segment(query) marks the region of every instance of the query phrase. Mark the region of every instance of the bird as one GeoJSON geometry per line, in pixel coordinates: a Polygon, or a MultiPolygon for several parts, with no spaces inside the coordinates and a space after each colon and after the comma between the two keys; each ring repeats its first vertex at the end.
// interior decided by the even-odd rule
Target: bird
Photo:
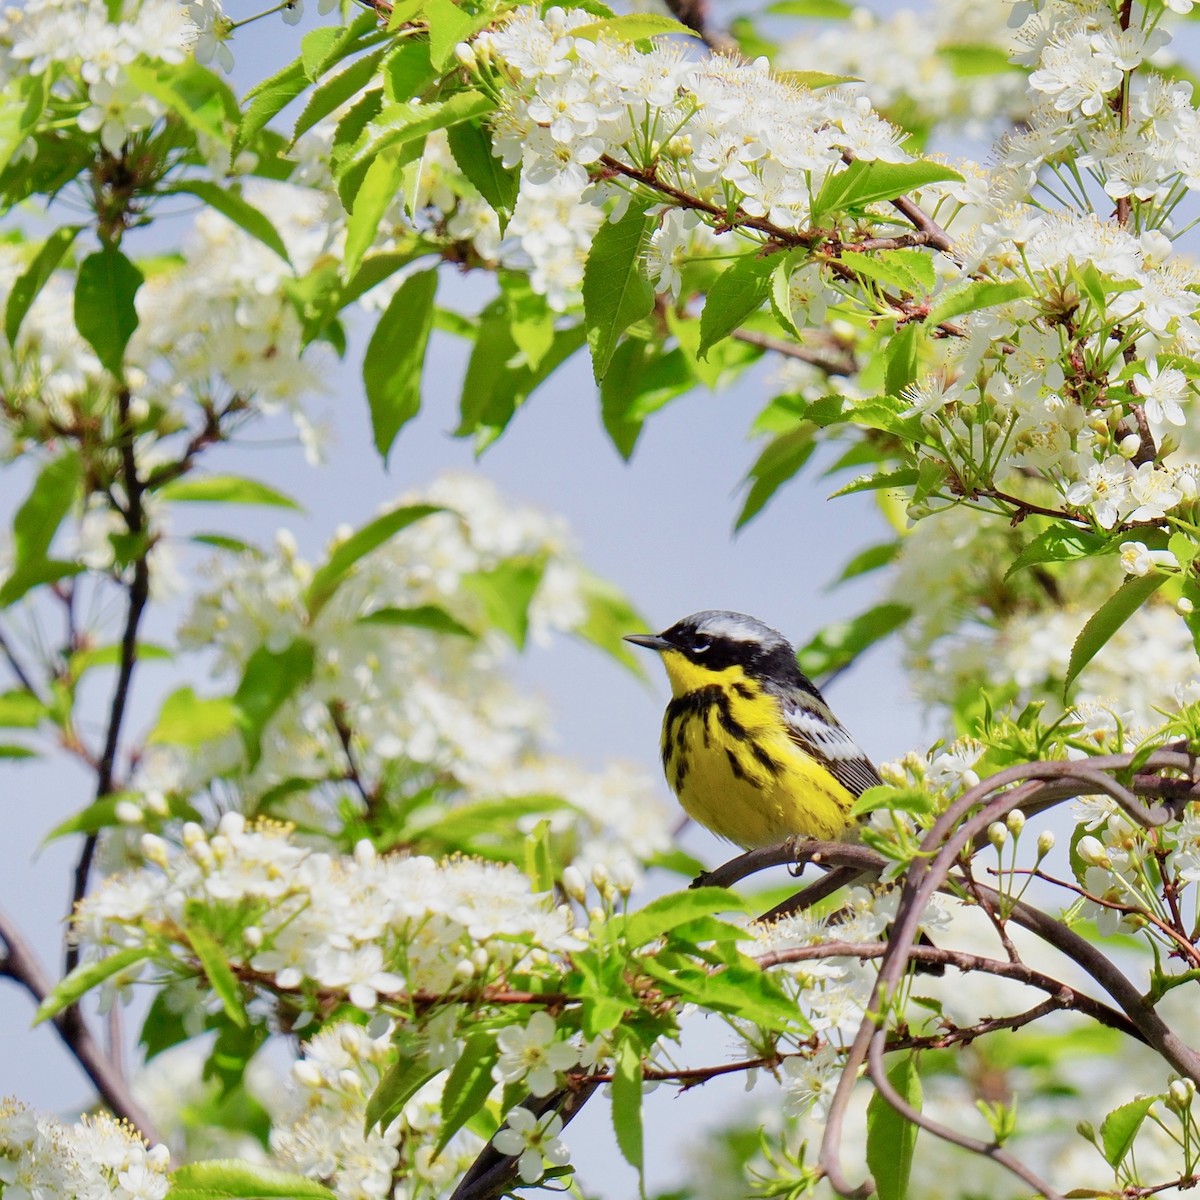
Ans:
{"type": "Polygon", "coordinates": [[[662,725],[661,754],[667,781],[687,814],[718,836],[746,850],[776,844],[792,837],[837,841],[851,836],[858,826],[851,809],[862,792],[883,782],[873,764],[835,715],[817,687],[800,669],[794,648],[782,634],[755,618],[727,610],[704,610],[681,619],[660,634],[629,634],[624,640],[659,653],[673,690],[662,725]]]}

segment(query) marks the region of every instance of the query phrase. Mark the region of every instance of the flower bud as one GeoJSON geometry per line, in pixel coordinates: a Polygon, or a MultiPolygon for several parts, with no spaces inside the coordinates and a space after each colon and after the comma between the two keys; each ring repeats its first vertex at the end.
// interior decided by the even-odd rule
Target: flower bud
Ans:
{"type": "Polygon", "coordinates": [[[159,836],[147,833],[142,836],[140,844],[142,856],[147,860],[164,869],[169,866],[168,848],[167,843],[159,836]]]}
{"type": "Polygon", "coordinates": [[[1006,843],[1008,836],[1008,829],[1004,823],[997,821],[990,824],[987,831],[988,839],[995,848],[1000,849],[1006,843]]]}
{"type": "Polygon", "coordinates": [[[1184,616],[1191,615],[1194,611],[1194,604],[1188,597],[1180,597],[1175,604],[1175,610],[1179,615],[1184,616]]]}
{"type": "Polygon", "coordinates": [[[613,871],[613,881],[619,893],[627,898],[636,885],[637,879],[636,872],[632,863],[627,859],[620,859],[615,865],[613,871]]]}
{"type": "Polygon", "coordinates": [[[1170,1084],[1168,1090],[1168,1104],[1172,1107],[1181,1112],[1189,1108],[1195,1093],[1195,1083],[1190,1079],[1175,1079],[1170,1084]]]}
{"type": "Polygon", "coordinates": [[[144,809],[160,817],[165,817],[169,815],[169,807],[165,797],[160,791],[151,791],[144,794],[143,805],[144,809]]]}
{"type": "Polygon", "coordinates": [[[596,863],[593,867],[591,873],[591,877],[593,885],[599,892],[603,893],[610,883],[610,876],[607,867],[602,863],[596,863]]]}
{"type": "Polygon", "coordinates": [[[246,945],[252,949],[258,949],[262,945],[264,938],[263,931],[259,927],[251,925],[245,928],[243,932],[243,939],[246,945]]]}
{"type": "Polygon", "coordinates": [[[170,1151],[164,1143],[158,1143],[148,1149],[146,1156],[147,1165],[156,1170],[164,1170],[168,1167],[170,1160],[170,1151]]]}
{"type": "Polygon", "coordinates": [[[586,897],[587,883],[581,871],[573,865],[569,865],[563,869],[561,881],[563,889],[567,896],[579,903],[584,903],[586,897]]]}
{"type": "Polygon", "coordinates": [[[363,1081],[361,1076],[352,1070],[348,1069],[344,1069],[338,1072],[338,1081],[340,1086],[343,1090],[354,1094],[361,1093],[363,1089],[363,1081]]]}
{"type": "Polygon", "coordinates": [[[245,832],[246,822],[243,814],[231,811],[224,814],[219,821],[218,832],[226,837],[236,837],[245,832]]]}
{"type": "Polygon", "coordinates": [[[1037,850],[1039,857],[1044,857],[1052,850],[1055,844],[1055,834],[1050,830],[1044,830],[1039,835],[1037,841],[1037,850]]]}
{"type": "Polygon", "coordinates": [[[354,859],[359,866],[366,867],[374,865],[377,860],[376,848],[369,839],[360,839],[354,846],[354,859]]]}
{"type": "Polygon", "coordinates": [[[140,805],[128,800],[121,800],[115,806],[114,813],[118,822],[124,825],[141,825],[144,821],[145,815],[140,805]]]}
{"type": "Polygon", "coordinates": [[[463,982],[470,982],[475,976],[476,972],[473,962],[468,959],[464,959],[459,961],[455,968],[454,973],[456,980],[463,982]]]}
{"type": "Polygon", "coordinates": [[[454,48],[454,55],[460,65],[472,72],[477,70],[478,64],[474,50],[469,42],[458,42],[454,48]]]}
{"type": "Polygon", "coordinates": [[[1014,837],[1019,836],[1023,829],[1025,822],[1025,816],[1022,810],[1018,809],[1013,809],[1007,815],[1005,824],[1014,837]]]}
{"type": "Polygon", "coordinates": [[[299,1060],[292,1065],[292,1075],[294,1080],[302,1086],[314,1089],[322,1086],[323,1080],[319,1069],[307,1060],[299,1060]]]}
{"type": "Polygon", "coordinates": [[[1127,459],[1131,459],[1137,454],[1141,447],[1141,439],[1139,435],[1131,433],[1123,437],[1119,442],[1117,448],[1120,455],[1127,459]]]}
{"type": "Polygon", "coordinates": [[[1099,839],[1091,835],[1086,835],[1079,840],[1076,846],[1076,851],[1080,859],[1088,865],[1106,867],[1112,865],[1107,852],[1099,839]]]}

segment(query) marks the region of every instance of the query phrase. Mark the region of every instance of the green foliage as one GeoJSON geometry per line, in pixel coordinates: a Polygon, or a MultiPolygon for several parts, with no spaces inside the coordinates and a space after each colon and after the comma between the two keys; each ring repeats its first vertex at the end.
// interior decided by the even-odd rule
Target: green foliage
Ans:
{"type": "Polygon", "coordinates": [[[24,272],[12,285],[5,307],[5,334],[10,345],[15,346],[21,325],[32,304],[59,265],[79,234],[81,226],[69,225],[58,229],[45,240],[24,272]]]}
{"type": "Polygon", "coordinates": [[[529,607],[541,581],[545,567],[544,559],[515,557],[504,561],[489,571],[471,573],[462,579],[463,588],[480,600],[489,625],[501,631],[520,649],[524,647],[528,633],[529,607]]]}
{"type": "Polygon", "coordinates": [[[83,260],[79,267],[74,300],[74,320],[79,333],[93,348],[104,367],[119,379],[123,376],[123,359],[126,346],[138,324],[135,296],[143,281],[143,274],[115,247],[108,246],[83,260]]]}
{"type": "MultiPolygon", "coordinates": [[[[905,1200],[912,1166],[913,1154],[919,1130],[887,1102],[881,1093],[876,1092],[868,1104],[866,1160],[880,1200],[905,1200]]],[[[914,1057],[909,1055],[896,1064],[887,1073],[888,1084],[912,1107],[920,1111],[922,1097],[921,1084],[914,1057]]]]}
{"type": "Polygon", "coordinates": [[[11,571],[0,588],[0,608],[10,606],[33,588],[78,573],[82,568],[77,564],[57,561],[48,557],[51,544],[59,527],[76,502],[82,477],[82,465],[76,452],[69,450],[42,467],[29,494],[17,510],[12,525],[13,550],[11,571]]]}
{"type": "Polygon", "coordinates": [[[631,204],[619,221],[607,223],[596,233],[586,264],[583,286],[583,298],[586,334],[591,353],[595,379],[599,382],[606,376],[620,337],[632,325],[649,315],[654,305],[654,290],[645,273],[643,251],[650,224],[646,214],[647,204],[631,204]]]}
{"type": "Polygon", "coordinates": [[[212,1160],[182,1165],[172,1173],[169,1200],[329,1200],[335,1194],[322,1185],[308,1178],[240,1160],[212,1160]]]}
{"type": "Polygon", "coordinates": [[[1068,691],[1079,674],[1120,628],[1166,581],[1166,575],[1154,573],[1146,576],[1132,576],[1090,617],[1073,645],[1067,673],[1064,682],[1064,692],[1068,691]]]}
{"type": "Polygon", "coordinates": [[[152,946],[134,946],[112,952],[104,957],[77,967],[60,981],[38,1007],[33,1020],[35,1025],[52,1018],[75,1003],[90,990],[102,983],[143,963],[155,953],[152,946]]]}

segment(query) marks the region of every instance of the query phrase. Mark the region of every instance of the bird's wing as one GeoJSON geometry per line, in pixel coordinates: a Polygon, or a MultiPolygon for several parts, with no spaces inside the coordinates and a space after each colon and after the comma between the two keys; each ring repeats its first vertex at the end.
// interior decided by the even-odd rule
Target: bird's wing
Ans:
{"type": "Polygon", "coordinates": [[[824,703],[809,695],[789,695],[782,698],[784,717],[790,739],[805,752],[817,759],[855,798],[868,789],[883,782],[869,759],[824,703]]]}

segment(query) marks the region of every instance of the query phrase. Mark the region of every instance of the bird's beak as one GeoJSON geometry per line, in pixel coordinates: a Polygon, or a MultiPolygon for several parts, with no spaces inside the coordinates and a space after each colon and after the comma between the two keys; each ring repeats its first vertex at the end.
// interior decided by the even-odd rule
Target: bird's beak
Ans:
{"type": "Polygon", "coordinates": [[[670,641],[658,635],[640,634],[624,635],[623,640],[639,646],[651,649],[660,653],[673,647],[670,641]]]}

